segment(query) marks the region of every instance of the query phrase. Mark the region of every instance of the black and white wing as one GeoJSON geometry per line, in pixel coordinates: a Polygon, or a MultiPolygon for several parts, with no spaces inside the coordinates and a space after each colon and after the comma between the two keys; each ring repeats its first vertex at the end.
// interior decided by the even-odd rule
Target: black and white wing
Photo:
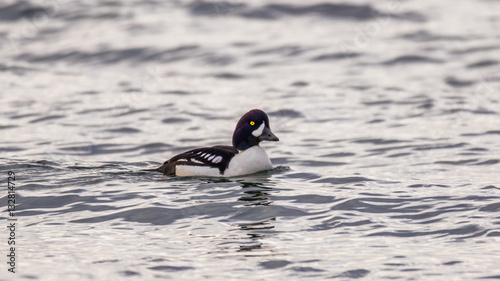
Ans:
{"type": "Polygon", "coordinates": [[[180,165],[187,166],[202,167],[215,168],[219,170],[221,175],[223,174],[232,158],[238,153],[237,149],[231,146],[216,146],[212,147],[207,147],[194,149],[175,156],[168,160],[160,167],[155,171],[159,171],[167,175],[176,175],[176,167],[180,165]]]}

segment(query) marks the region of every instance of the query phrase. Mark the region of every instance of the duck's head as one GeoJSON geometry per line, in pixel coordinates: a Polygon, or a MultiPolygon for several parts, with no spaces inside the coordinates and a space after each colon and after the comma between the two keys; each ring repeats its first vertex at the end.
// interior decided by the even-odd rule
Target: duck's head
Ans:
{"type": "Polygon", "coordinates": [[[237,124],[233,136],[232,142],[234,147],[241,151],[245,150],[253,146],[258,145],[262,141],[279,141],[279,138],[274,135],[270,128],[269,119],[267,115],[264,111],[258,109],[254,109],[245,114],[241,118],[237,124]]]}

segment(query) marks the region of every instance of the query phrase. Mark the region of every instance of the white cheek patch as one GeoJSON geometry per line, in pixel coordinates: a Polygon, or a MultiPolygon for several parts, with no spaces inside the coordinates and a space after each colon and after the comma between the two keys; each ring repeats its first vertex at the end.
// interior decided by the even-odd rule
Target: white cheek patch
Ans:
{"type": "Polygon", "coordinates": [[[258,127],[260,128],[258,128],[252,132],[252,135],[256,137],[260,137],[258,136],[262,135],[262,133],[265,127],[265,121],[258,127]]]}

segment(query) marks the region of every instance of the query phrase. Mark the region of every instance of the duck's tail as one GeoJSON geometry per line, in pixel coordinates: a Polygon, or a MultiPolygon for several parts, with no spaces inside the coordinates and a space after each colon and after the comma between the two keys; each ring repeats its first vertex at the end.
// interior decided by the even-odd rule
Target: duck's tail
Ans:
{"type": "Polygon", "coordinates": [[[160,172],[165,174],[166,175],[175,175],[175,167],[170,161],[166,161],[163,165],[157,168],[149,169],[143,169],[140,171],[147,171],[160,172]]]}

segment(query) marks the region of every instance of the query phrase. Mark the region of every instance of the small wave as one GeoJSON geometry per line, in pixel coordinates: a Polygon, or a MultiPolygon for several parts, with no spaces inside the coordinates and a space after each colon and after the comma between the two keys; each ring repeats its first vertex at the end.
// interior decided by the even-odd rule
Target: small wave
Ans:
{"type": "Polygon", "coordinates": [[[331,53],[319,55],[315,57],[312,58],[311,61],[318,62],[330,61],[337,60],[348,59],[358,57],[362,55],[361,53],[349,52],[340,52],[336,53],[331,53]]]}
{"type": "Polygon", "coordinates": [[[130,147],[124,147],[120,145],[114,144],[104,144],[86,143],[82,143],[79,145],[65,146],[57,148],[65,154],[74,155],[89,155],[110,154],[132,152],[139,152],[142,154],[149,154],[167,150],[172,146],[164,143],[152,143],[130,147]]]}
{"type": "Polygon", "coordinates": [[[0,9],[0,21],[15,21],[19,20],[23,18],[32,18],[36,15],[42,13],[46,15],[49,8],[41,6],[35,5],[31,3],[24,1],[17,1],[12,4],[1,8],[0,9]]]}
{"type": "Polygon", "coordinates": [[[50,54],[39,55],[35,54],[25,53],[18,55],[15,59],[36,63],[45,63],[50,62],[65,61],[73,63],[83,63],[114,64],[122,62],[140,63],[153,61],[172,62],[192,58],[199,47],[195,45],[186,45],[169,49],[164,51],[153,48],[141,47],[143,48],[131,48],[115,50],[111,50],[91,52],[87,52],[76,50],[68,50],[50,54]]]}
{"type": "Polygon", "coordinates": [[[190,122],[191,120],[186,118],[174,117],[169,117],[171,118],[166,118],[162,120],[162,123],[170,124],[179,123],[183,123],[190,122]]]}
{"type": "Polygon", "coordinates": [[[449,76],[445,78],[445,83],[453,87],[466,87],[474,85],[476,82],[477,81],[469,80],[463,80],[452,76],[449,76]]]}
{"type": "Polygon", "coordinates": [[[393,139],[389,139],[371,138],[366,138],[364,139],[359,139],[351,141],[353,143],[361,143],[359,144],[367,143],[377,145],[393,144],[398,143],[404,143],[408,141],[393,139]]]}
{"type": "Polygon", "coordinates": [[[166,91],[162,91],[161,93],[163,94],[172,95],[191,95],[196,93],[194,92],[187,91],[181,90],[170,90],[166,91]]]}
{"type": "Polygon", "coordinates": [[[258,56],[263,55],[279,55],[287,57],[297,56],[302,54],[306,52],[309,48],[304,47],[297,45],[284,45],[286,46],[275,47],[257,50],[250,52],[252,53],[249,54],[258,56]]]}
{"type": "Polygon", "coordinates": [[[423,42],[444,41],[461,41],[466,40],[466,38],[461,36],[447,35],[440,35],[424,30],[419,30],[419,31],[408,33],[398,36],[398,38],[400,38],[418,42],[423,42]]]}
{"type": "Polygon", "coordinates": [[[259,264],[262,268],[267,269],[272,269],[281,268],[286,266],[290,264],[292,264],[292,262],[285,260],[269,260],[271,261],[260,262],[259,264]]]}
{"type": "Polygon", "coordinates": [[[213,203],[209,204],[203,204],[177,209],[162,207],[156,207],[136,208],[129,210],[117,212],[109,215],[95,216],[71,221],[77,223],[95,223],[108,221],[118,219],[120,219],[131,222],[148,223],[155,225],[168,225],[180,219],[198,216],[205,216],[208,214],[213,217],[227,216],[236,212],[234,208],[235,203],[213,203]]]}
{"type": "Polygon", "coordinates": [[[373,181],[375,180],[363,177],[326,177],[328,178],[323,178],[318,180],[312,181],[316,183],[321,183],[340,184],[346,184],[362,182],[373,181]]]}
{"type": "Polygon", "coordinates": [[[7,129],[19,127],[16,125],[0,125],[0,130],[2,130],[7,129]]]}
{"type": "Polygon", "coordinates": [[[486,234],[485,230],[473,224],[468,225],[452,229],[448,229],[427,231],[407,231],[403,230],[395,231],[384,231],[372,233],[366,236],[378,236],[401,237],[408,237],[431,236],[438,236],[442,237],[447,236],[466,236],[464,238],[468,238],[473,237],[482,236],[486,234]]]}
{"type": "Polygon", "coordinates": [[[483,52],[491,51],[495,50],[500,49],[500,45],[491,45],[487,46],[483,46],[473,47],[462,49],[451,51],[451,54],[458,55],[468,54],[472,53],[483,52]]]}
{"type": "Polygon", "coordinates": [[[269,116],[276,117],[281,118],[279,117],[290,118],[294,118],[292,119],[299,118],[303,118],[304,116],[302,113],[296,110],[290,109],[280,109],[282,110],[273,111],[268,113],[269,116]]]}
{"type": "Polygon", "coordinates": [[[310,84],[308,82],[302,81],[296,81],[291,84],[290,85],[290,86],[295,87],[306,87],[310,84]]]}
{"type": "Polygon", "coordinates": [[[401,20],[405,20],[421,22],[426,19],[423,15],[415,12],[408,12],[400,14],[386,14],[374,8],[370,5],[366,5],[323,3],[307,5],[277,4],[269,4],[259,7],[252,7],[246,4],[242,3],[214,2],[197,1],[190,3],[189,7],[191,14],[199,16],[238,16],[251,19],[270,20],[276,20],[284,16],[319,16],[331,19],[344,19],[369,20],[378,17],[392,17],[401,20]]]}
{"type": "Polygon", "coordinates": [[[12,65],[0,64],[0,72],[9,72],[13,73],[17,75],[24,75],[28,72],[37,70],[34,68],[28,68],[28,67],[12,65]]]}
{"type": "Polygon", "coordinates": [[[36,123],[45,122],[57,119],[65,118],[67,116],[63,115],[50,115],[48,116],[47,116],[35,119],[30,121],[29,123],[36,123]]]}
{"type": "Polygon", "coordinates": [[[411,64],[420,63],[432,63],[439,64],[445,62],[442,60],[424,56],[416,55],[403,55],[405,56],[400,56],[395,58],[381,63],[381,64],[386,65],[411,64]]]}
{"type": "Polygon", "coordinates": [[[129,127],[124,127],[120,128],[104,130],[107,132],[114,133],[122,133],[126,134],[133,133],[137,133],[141,132],[141,130],[129,127]]]}
{"type": "Polygon", "coordinates": [[[242,79],[246,76],[239,74],[227,72],[222,72],[224,73],[219,73],[213,74],[213,77],[220,79],[234,80],[238,79],[242,79]]]}
{"type": "Polygon", "coordinates": [[[470,68],[480,68],[493,66],[499,64],[499,61],[489,59],[491,60],[484,60],[478,61],[474,63],[469,64],[465,67],[470,68]]]}
{"type": "Polygon", "coordinates": [[[168,272],[175,272],[188,270],[192,270],[196,269],[194,267],[186,266],[175,266],[161,265],[159,266],[149,267],[149,269],[157,271],[168,272]]]}

